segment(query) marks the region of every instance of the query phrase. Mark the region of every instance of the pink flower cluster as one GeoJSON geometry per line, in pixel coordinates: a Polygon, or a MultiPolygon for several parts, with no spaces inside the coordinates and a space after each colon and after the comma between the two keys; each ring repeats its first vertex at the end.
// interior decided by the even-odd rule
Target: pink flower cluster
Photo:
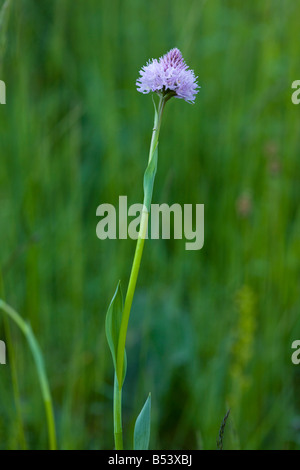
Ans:
{"type": "Polygon", "coordinates": [[[199,88],[196,79],[199,78],[195,76],[194,71],[189,69],[185,62],[179,49],[174,48],[158,60],[154,59],[148,62],[140,71],[140,77],[138,78],[136,83],[138,91],[144,94],[151,92],[163,93],[165,95],[170,94],[178,98],[183,99],[188,102],[193,103],[199,88]]]}

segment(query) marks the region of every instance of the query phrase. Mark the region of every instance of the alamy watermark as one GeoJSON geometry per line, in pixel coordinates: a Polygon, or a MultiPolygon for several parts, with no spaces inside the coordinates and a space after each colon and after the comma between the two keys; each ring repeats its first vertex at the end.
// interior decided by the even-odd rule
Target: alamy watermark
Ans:
{"type": "Polygon", "coordinates": [[[291,99],[293,104],[298,105],[300,102],[300,80],[296,80],[292,82],[291,88],[296,90],[292,93],[291,99]]]}
{"type": "Polygon", "coordinates": [[[294,340],[291,346],[292,349],[296,349],[295,350],[292,355],[291,358],[292,363],[296,365],[300,364],[300,340],[294,340]]]}
{"type": "Polygon", "coordinates": [[[6,86],[4,81],[0,80],[0,104],[6,104],[6,86]]]}
{"type": "Polygon", "coordinates": [[[6,345],[4,341],[0,340],[0,364],[6,364],[6,345]]]}
{"type": "MultiPolygon", "coordinates": [[[[204,244],[204,204],[196,204],[194,208],[192,204],[184,204],[183,207],[179,204],[175,203],[170,206],[165,203],[161,204],[151,204],[151,210],[149,216],[149,223],[143,238],[160,239],[171,239],[171,225],[173,228],[173,235],[174,239],[186,239],[185,250],[200,250],[204,244]],[[171,215],[173,219],[173,224],[171,224],[171,215]]],[[[100,240],[111,239],[127,239],[128,237],[134,240],[138,239],[139,235],[139,227],[143,213],[147,212],[146,207],[142,204],[133,204],[128,207],[127,202],[127,196],[119,196],[118,217],[116,208],[111,204],[102,204],[97,207],[96,214],[102,218],[97,224],[96,231],[97,236],[100,240]],[[133,218],[128,225],[128,216],[133,218]]]]}

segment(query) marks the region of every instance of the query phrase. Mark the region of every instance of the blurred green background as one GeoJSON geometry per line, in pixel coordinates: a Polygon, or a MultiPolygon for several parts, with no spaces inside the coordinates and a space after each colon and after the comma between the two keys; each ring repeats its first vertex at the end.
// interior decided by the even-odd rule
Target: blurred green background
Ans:
{"type": "MultiPolygon", "coordinates": [[[[209,0],[203,1],[155,0],[151,2],[111,0],[2,0],[0,26],[0,79],[6,81],[7,105],[0,105],[0,264],[3,281],[1,296],[29,320],[43,352],[54,403],[59,447],[65,449],[113,449],[112,398],[113,366],[104,331],[105,313],[120,278],[125,292],[135,248],[134,240],[99,240],[96,236],[96,207],[103,202],[118,205],[119,195],[128,195],[128,204],[143,201],[142,180],[147,161],[153,118],[151,96],[137,93],[135,85],[139,70],[149,58],[161,56],[174,46],[180,48],[189,66],[195,70],[201,89],[193,106],[175,98],[167,104],[160,138],[158,171],[155,183],[153,203],[205,204],[205,244],[201,251],[185,251],[185,240],[147,240],[130,321],[127,346],[128,370],[124,390],[124,429],[126,446],[131,446],[134,421],[150,390],[152,395],[151,449],[215,449],[221,421],[230,407],[224,438],[224,449],[300,449],[300,367],[291,363],[291,342],[300,338],[300,240],[300,158],[300,108],[291,103],[291,82],[300,78],[298,38],[300,3],[293,0],[209,0]]],[[[47,448],[47,432],[44,409],[34,364],[24,336],[0,314],[0,337],[9,345],[8,364],[0,366],[0,449],[47,448]]]]}

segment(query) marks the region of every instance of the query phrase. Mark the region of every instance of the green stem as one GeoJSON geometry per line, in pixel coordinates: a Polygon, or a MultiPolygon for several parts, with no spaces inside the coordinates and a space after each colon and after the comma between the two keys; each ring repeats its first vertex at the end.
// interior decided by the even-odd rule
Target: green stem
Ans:
{"type": "MultiPolygon", "coordinates": [[[[142,257],[146,232],[147,232],[148,219],[151,205],[153,184],[156,168],[156,164],[152,183],[152,187],[148,187],[144,189],[144,207],[141,218],[140,227],[137,243],[130,276],[127,292],[125,300],[120,329],[117,356],[117,375],[120,391],[122,387],[122,382],[124,362],[125,348],[128,325],[132,303],[134,295],[142,257]]],[[[154,159],[154,156],[157,149],[159,133],[160,131],[162,116],[166,99],[162,94],[159,101],[158,110],[155,109],[155,118],[150,147],[148,165],[145,174],[150,167],[154,159]]]]}
{"type": "Polygon", "coordinates": [[[39,345],[33,333],[31,328],[13,308],[0,299],[0,310],[2,309],[18,326],[25,336],[27,340],[35,362],[43,398],[46,413],[49,441],[49,446],[50,450],[56,450],[57,446],[56,441],[56,436],[54,416],[51,396],[42,355],[39,345]]]}
{"type": "Polygon", "coordinates": [[[114,411],[113,409],[114,415],[114,427],[115,449],[118,450],[123,450],[123,445],[122,422],[122,388],[120,389],[119,390],[117,378],[115,372],[114,383],[114,411]]]}
{"type": "Polygon", "coordinates": [[[168,99],[168,97],[163,97],[161,94],[159,102],[158,109],[155,115],[154,124],[151,141],[149,153],[149,158],[148,163],[150,162],[153,156],[156,147],[158,143],[158,141],[160,130],[162,118],[162,116],[165,104],[168,99]]]}

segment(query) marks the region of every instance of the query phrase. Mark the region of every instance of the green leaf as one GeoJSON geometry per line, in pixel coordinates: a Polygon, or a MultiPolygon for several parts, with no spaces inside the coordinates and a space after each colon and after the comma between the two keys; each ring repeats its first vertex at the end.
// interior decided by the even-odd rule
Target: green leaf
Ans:
{"type": "Polygon", "coordinates": [[[152,100],[154,107],[154,128],[157,124],[158,120],[158,114],[157,109],[154,98],[153,93],[152,95],[152,100]]]}
{"type": "Polygon", "coordinates": [[[150,213],[150,209],[152,197],[154,182],[157,169],[158,153],[158,145],[157,143],[151,159],[149,162],[144,174],[144,179],[143,183],[144,187],[144,204],[148,211],[150,213]]]}
{"type": "MultiPolygon", "coordinates": [[[[143,200],[144,205],[147,209],[148,212],[150,212],[150,209],[152,197],[154,182],[157,169],[158,153],[158,140],[153,148],[149,159],[147,167],[144,174],[143,186],[144,192],[144,202],[143,200]]],[[[154,128],[157,128],[158,124],[158,113],[153,96],[152,97],[153,102],[155,115],[154,118],[154,128]]]]}
{"type": "MultiPolygon", "coordinates": [[[[109,306],[106,316],[105,327],[106,335],[109,346],[111,352],[115,370],[117,370],[116,366],[117,362],[117,355],[119,336],[120,329],[122,317],[123,307],[123,300],[120,282],[119,281],[117,288],[109,306]]],[[[122,385],[125,378],[126,373],[127,363],[126,353],[125,351],[123,372],[123,376],[122,385]]]]}
{"type": "Polygon", "coordinates": [[[134,431],[134,450],[148,450],[150,438],[150,429],[151,399],[151,395],[150,393],[136,421],[134,431]]]}

